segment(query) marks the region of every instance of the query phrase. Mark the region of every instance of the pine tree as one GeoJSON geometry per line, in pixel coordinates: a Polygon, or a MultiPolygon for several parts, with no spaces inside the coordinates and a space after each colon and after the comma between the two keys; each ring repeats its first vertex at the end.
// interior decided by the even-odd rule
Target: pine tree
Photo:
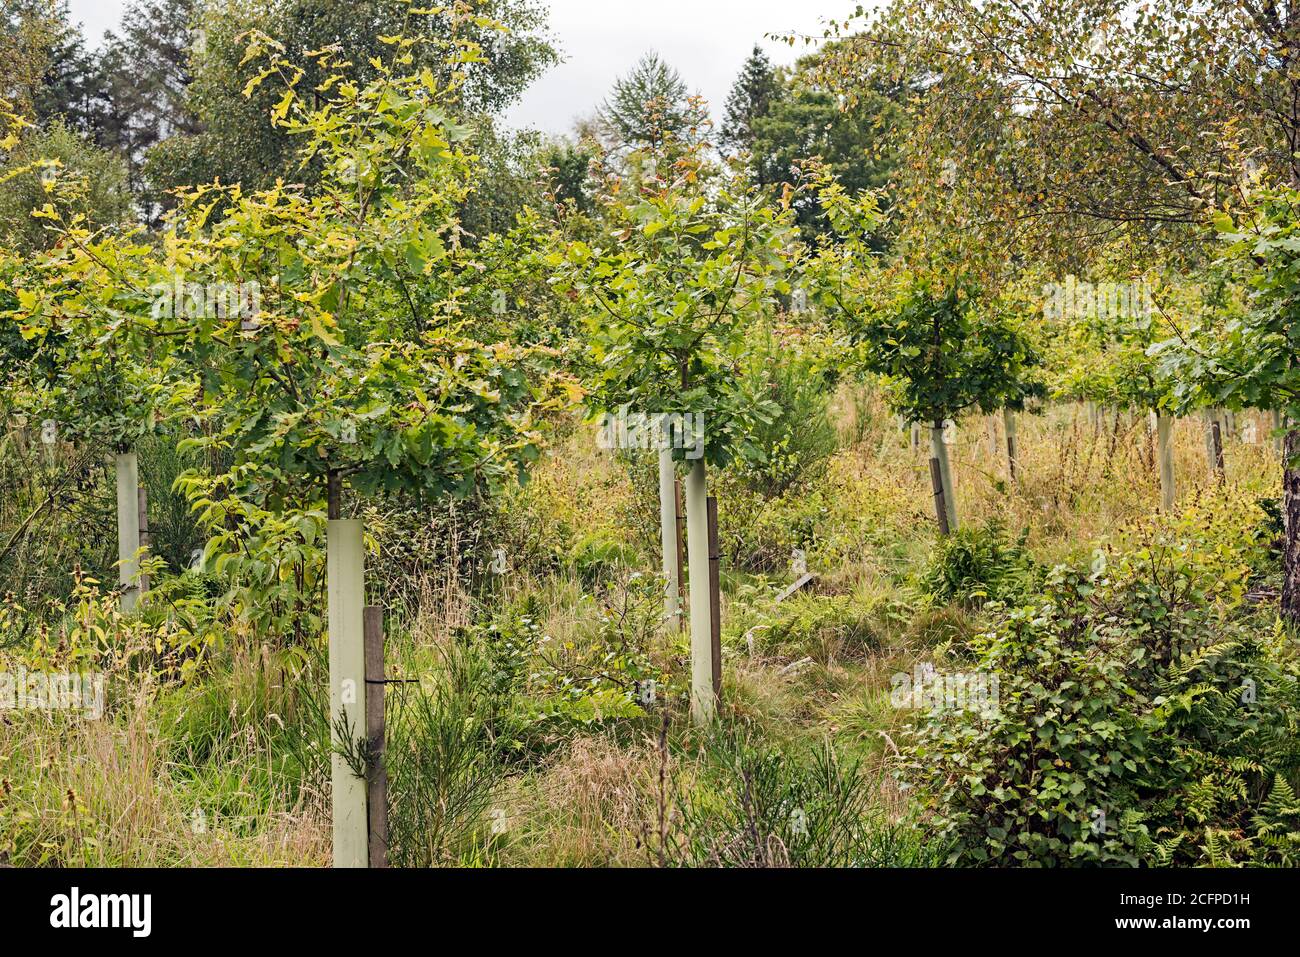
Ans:
{"type": "Polygon", "coordinates": [[[127,162],[132,193],[151,222],[161,211],[163,198],[152,193],[143,174],[146,151],[170,136],[194,134],[201,128],[187,101],[191,80],[190,57],[198,37],[194,24],[198,12],[194,0],[138,0],[126,9],[118,32],[108,32],[101,60],[107,104],[100,119],[100,141],[119,152],[127,162]]]}
{"type": "Polygon", "coordinates": [[[68,23],[68,3],[63,2],[51,8],[56,18],[46,55],[45,67],[39,87],[32,96],[33,113],[40,124],[47,127],[56,121],[81,134],[95,136],[98,131],[98,119],[103,107],[103,78],[95,54],[86,50],[84,38],[78,26],[68,23]]]}
{"type": "Polygon", "coordinates": [[[783,90],[769,59],[757,43],[743,65],[726,101],[720,139],[723,149],[728,152],[737,152],[751,149],[754,141],[753,122],[766,114],[783,90]]]}
{"type": "Polygon", "coordinates": [[[630,72],[616,81],[610,95],[601,106],[598,113],[600,124],[616,149],[657,151],[668,140],[684,141],[696,139],[708,118],[702,104],[690,95],[679,73],[652,51],[641,58],[630,72]]]}

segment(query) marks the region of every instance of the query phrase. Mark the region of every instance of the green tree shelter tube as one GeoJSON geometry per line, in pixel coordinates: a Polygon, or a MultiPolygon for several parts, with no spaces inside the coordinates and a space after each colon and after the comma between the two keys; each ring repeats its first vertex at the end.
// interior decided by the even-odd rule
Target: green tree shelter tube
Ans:
{"type": "Polygon", "coordinates": [[[713,688],[713,673],[709,579],[706,469],[703,459],[694,461],[685,481],[689,585],[691,666],[691,687],[690,704],[692,719],[697,725],[707,724],[713,720],[716,704],[713,688]]]}
{"type": "Polygon", "coordinates": [[[117,453],[115,462],[117,507],[118,545],[118,566],[120,589],[120,608],[125,615],[135,611],[139,595],[139,554],[140,544],[138,459],[134,451],[117,453]]]}
{"type": "Polygon", "coordinates": [[[365,696],[363,619],[364,593],[363,525],[360,520],[330,519],[327,524],[328,643],[332,755],[331,772],[333,815],[333,862],[335,867],[366,867],[368,863],[367,781],[357,775],[338,751],[342,746],[350,753],[355,749],[354,742],[364,735],[365,696]]]}
{"type": "Polygon", "coordinates": [[[665,581],[665,620],[668,631],[674,633],[680,630],[682,615],[680,596],[681,569],[678,562],[675,471],[670,447],[659,451],[659,482],[662,564],[665,581]]]}

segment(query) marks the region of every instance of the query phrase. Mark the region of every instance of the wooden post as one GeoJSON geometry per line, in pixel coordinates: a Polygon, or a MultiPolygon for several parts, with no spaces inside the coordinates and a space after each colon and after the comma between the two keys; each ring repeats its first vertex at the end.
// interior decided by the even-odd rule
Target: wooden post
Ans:
{"type": "Polygon", "coordinates": [[[1157,459],[1160,479],[1161,497],[1161,510],[1169,514],[1174,510],[1176,496],[1172,439],[1173,417],[1157,411],[1156,418],[1157,444],[1158,442],[1157,459]]]}
{"type": "Polygon", "coordinates": [[[1018,457],[1018,445],[1015,414],[1012,410],[1004,407],[1002,413],[1006,437],[1009,479],[1013,482],[1017,480],[1018,457]]]}
{"type": "Polygon", "coordinates": [[[116,480],[118,532],[118,559],[120,594],[120,608],[123,614],[129,614],[135,609],[139,592],[137,578],[139,570],[138,553],[140,545],[138,460],[135,451],[117,453],[115,462],[116,480]]]}
{"type": "Polygon", "coordinates": [[[720,554],[717,503],[716,497],[710,495],[707,500],[708,522],[709,588],[711,610],[710,634],[711,638],[712,686],[715,702],[720,704],[722,687],[721,610],[720,577],[720,554]]]}
{"type": "Polygon", "coordinates": [[[682,613],[681,604],[681,568],[679,552],[677,513],[677,485],[671,447],[659,451],[659,484],[662,564],[665,581],[665,620],[668,631],[674,633],[680,630],[682,613]]]}
{"type": "Polygon", "coordinates": [[[333,863],[335,867],[365,867],[368,862],[367,786],[365,779],[357,776],[337,749],[345,745],[350,753],[355,747],[356,739],[363,735],[366,715],[365,653],[363,621],[364,587],[364,558],[362,521],[333,518],[327,521],[328,644],[331,715],[331,740],[336,750],[332,755],[333,863]],[[344,742],[343,733],[353,740],[344,742]]]}
{"type": "Polygon", "coordinates": [[[1204,433],[1207,467],[1210,471],[1214,471],[1217,460],[1214,437],[1215,413],[1214,409],[1206,408],[1203,412],[1204,433]]]}
{"type": "Polygon", "coordinates": [[[683,484],[679,478],[674,480],[674,494],[676,527],[675,544],[678,573],[678,591],[679,625],[684,615],[687,598],[685,577],[686,557],[686,520],[683,484]]]}
{"type": "MultiPolygon", "coordinates": [[[[144,484],[140,483],[138,487],[138,517],[139,539],[142,557],[148,554],[151,543],[151,537],[149,529],[148,514],[147,491],[144,484]]],[[[142,568],[139,578],[139,594],[142,596],[148,592],[150,583],[148,575],[142,568]]]]}
{"type": "Polygon", "coordinates": [[[366,733],[373,761],[368,782],[368,859],[370,868],[387,868],[388,860],[387,778],[385,762],[386,739],[385,728],[385,692],[386,688],[383,609],[377,606],[366,606],[363,611],[363,624],[365,651],[366,713],[366,733]]]}
{"type": "Polygon", "coordinates": [[[691,667],[691,688],[690,701],[692,720],[698,725],[709,724],[714,716],[711,622],[712,615],[709,586],[709,569],[707,485],[704,460],[698,458],[692,465],[685,482],[687,529],[687,558],[689,588],[691,667]]]}

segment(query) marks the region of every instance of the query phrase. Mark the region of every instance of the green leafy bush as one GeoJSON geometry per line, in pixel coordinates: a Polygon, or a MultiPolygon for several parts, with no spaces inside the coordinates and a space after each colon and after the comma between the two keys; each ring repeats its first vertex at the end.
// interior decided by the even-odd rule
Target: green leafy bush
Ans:
{"type": "Polygon", "coordinates": [[[1255,638],[1241,617],[1245,550],[1190,517],[1173,530],[1140,529],[1133,537],[1139,542],[1103,573],[1058,568],[1050,575],[1041,601],[1005,613],[992,630],[969,639],[979,672],[998,683],[997,708],[980,710],[934,709],[919,720],[906,750],[904,777],[919,789],[940,839],[952,840],[951,863],[1008,864],[1294,863],[1300,850],[1300,822],[1293,799],[1300,763],[1296,734],[1300,702],[1295,661],[1282,648],[1255,638]]]}
{"type": "Polygon", "coordinates": [[[591,588],[602,582],[609,582],[637,565],[639,557],[636,551],[607,532],[592,532],[580,538],[571,551],[570,560],[574,571],[585,588],[591,588]]]}
{"type": "Polygon", "coordinates": [[[640,718],[672,696],[673,681],[669,650],[661,642],[663,599],[662,578],[623,571],[583,596],[582,604],[588,611],[565,639],[542,635],[536,645],[534,667],[529,679],[530,714],[545,727],[558,731],[578,727],[588,728],[623,718],[640,718]]]}
{"type": "Polygon", "coordinates": [[[776,410],[768,421],[755,421],[748,436],[751,449],[734,464],[737,474],[745,487],[767,499],[779,497],[794,489],[805,488],[824,477],[826,462],[837,449],[838,437],[828,412],[830,392],[826,375],[818,369],[813,358],[791,353],[789,345],[780,342],[769,332],[758,337],[746,371],[747,389],[772,401],[776,410]]]}
{"type": "Polygon", "coordinates": [[[817,541],[819,529],[830,512],[821,489],[791,490],[785,495],[769,499],[747,488],[732,475],[724,475],[719,484],[719,538],[725,566],[734,569],[764,574],[789,572],[795,548],[808,552],[817,541]]]}
{"type": "Polygon", "coordinates": [[[978,528],[967,527],[940,539],[930,560],[920,576],[921,588],[940,602],[956,602],[966,607],[980,607],[988,601],[1017,601],[1027,594],[1036,577],[1036,568],[1024,545],[1027,529],[1017,541],[1009,541],[999,523],[992,523],[978,528]]]}

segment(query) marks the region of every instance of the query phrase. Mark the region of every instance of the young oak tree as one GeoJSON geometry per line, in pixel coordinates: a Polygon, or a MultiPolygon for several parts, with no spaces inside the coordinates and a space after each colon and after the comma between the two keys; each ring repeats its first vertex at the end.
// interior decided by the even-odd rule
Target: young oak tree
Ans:
{"type": "Polygon", "coordinates": [[[818,190],[837,242],[824,248],[808,263],[808,280],[817,301],[845,333],[855,349],[852,361],[864,370],[884,377],[892,409],[907,421],[928,423],[931,431],[930,471],[938,526],[943,535],[957,530],[959,519],[947,447],[947,424],[973,408],[987,414],[1005,408],[1020,409],[1027,398],[1041,390],[1032,371],[1041,361],[1016,312],[994,297],[985,297],[977,283],[958,268],[947,275],[935,268],[912,271],[901,265],[882,270],[868,245],[881,224],[875,196],[870,191],[851,197],[838,182],[823,178],[818,190]]]}
{"type": "Polygon", "coordinates": [[[145,510],[135,448],[138,440],[156,428],[172,364],[167,325],[155,315],[152,287],[159,265],[137,227],[96,226],[85,211],[88,183],[84,177],[65,173],[57,160],[39,159],[9,175],[37,176],[47,200],[32,211],[32,217],[46,226],[53,240],[18,263],[10,280],[15,307],[2,317],[14,323],[25,346],[19,350],[11,335],[6,357],[16,363],[9,375],[22,383],[20,409],[32,424],[38,423],[44,442],[69,441],[82,447],[106,447],[114,453],[117,491],[118,569],[121,609],[130,613],[147,583],[141,574],[141,517],[145,510]]]}
{"type": "MultiPolygon", "coordinates": [[[[1300,297],[1300,190],[1292,186],[1261,186],[1253,196],[1249,210],[1233,216],[1223,212],[1214,219],[1222,244],[1222,257],[1217,266],[1225,278],[1242,290],[1242,307],[1229,310],[1229,322],[1210,321],[1189,330],[1185,336],[1168,340],[1153,348],[1170,377],[1179,383],[1180,395],[1189,401],[1206,392],[1214,403],[1231,406],[1275,409],[1293,423],[1300,418],[1300,320],[1297,308],[1300,297]]],[[[1300,433],[1292,427],[1285,430],[1283,449],[1283,509],[1286,530],[1281,608],[1285,618],[1300,623],[1300,433]]]]}
{"type": "MultiPolygon", "coordinates": [[[[315,89],[301,88],[302,71],[275,39],[252,32],[244,58],[257,66],[249,88],[274,77],[282,86],[272,118],[302,142],[301,159],[322,171],[312,189],[283,183],[249,194],[237,187],[206,186],[184,192],[167,239],[168,263],[203,284],[256,284],[261,302],[254,315],[200,314],[185,325],[184,349],[195,374],[176,404],[195,410],[210,432],[194,443],[220,446],[234,462],[226,474],[185,478],[206,519],[218,529],[208,551],[234,554],[253,530],[241,522],[238,501],[306,515],[326,504],[329,659],[333,743],[334,855],[336,866],[364,865],[366,855],[366,790],[352,759],[365,706],[362,630],[364,583],[363,525],[349,517],[348,494],[401,493],[426,501],[466,496],[522,477],[540,453],[540,416],[577,395],[548,372],[545,350],[479,342],[469,333],[475,317],[458,308],[441,311],[410,294],[436,270],[472,269],[471,253],[461,245],[458,212],[473,159],[465,143],[468,131],[450,116],[456,88],[440,77],[457,72],[412,68],[419,39],[397,34],[383,38],[394,52],[389,62],[372,62],[373,78],[353,83],[343,52],[331,47],[310,54],[327,79],[315,89]],[[224,212],[209,222],[214,205],[224,212]]],[[[449,62],[476,56],[467,40],[449,62]]],[[[470,4],[460,4],[459,15],[474,17],[470,4]]]]}
{"type": "MultiPolygon", "coordinates": [[[[608,232],[603,243],[574,242],[551,258],[556,285],[577,295],[586,306],[586,339],[595,371],[588,391],[594,412],[647,414],[684,425],[661,455],[661,495],[671,489],[672,461],[687,462],[686,495],[690,597],[691,713],[697,723],[709,722],[715,713],[707,559],[706,466],[723,466],[735,456],[761,457],[761,451],[745,437],[750,423],[771,418],[770,402],[745,392],[740,367],[751,325],[775,308],[777,295],[789,293],[787,274],[795,242],[792,207],[770,204],[733,169],[712,167],[699,149],[670,142],[667,152],[635,154],[629,166],[641,174],[628,179],[610,178],[601,197],[608,232]]],[[[665,554],[671,540],[665,528],[665,554]]]]}
{"type": "Polygon", "coordinates": [[[1154,420],[1155,448],[1149,459],[1159,478],[1161,511],[1172,512],[1176,502],[1176,478],[1173,451],[1173,432],[1176,416],[1187,406],[1175,396],[1175,383],[1151,351],[1169,330],[1172,317],[1157,307],[1146,291],[1155,285],[1147,273],[1112,271],[1117,280],[1109,285],[1077,284],[1071,277],[1044,306],[1059,327],[1054,343],[1057,374],[1056,393],[1059,398],[1083,399],[1097,405],[1133,409],[1154,420]],[[1111,297],[1096,291],[1117,287],[1133,290],[1120,309],[1106,304],[1111,297]]]}

